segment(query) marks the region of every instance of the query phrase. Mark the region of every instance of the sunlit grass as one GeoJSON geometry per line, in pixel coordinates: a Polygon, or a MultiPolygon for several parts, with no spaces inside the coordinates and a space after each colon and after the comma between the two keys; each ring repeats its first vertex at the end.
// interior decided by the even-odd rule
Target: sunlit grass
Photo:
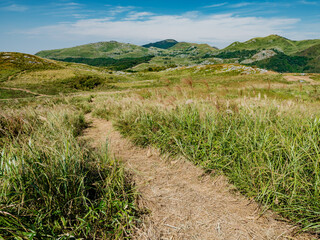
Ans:
{"type": "Polygon", "coordinates": [[[30,108],[12,111],[8,110],[0,115],[0,238],[9,239],[68,239],[72,238],[99,239],[121,239],[128,238],[139,213],[135,205],[135,192],[131,182],[120,163],[108,156],[107,143],[103,149],[92,149],[84,142],[77,138],[87,124],[82,113],[72,109],[71,105],[55,106],[37,110],[30,108]]]}

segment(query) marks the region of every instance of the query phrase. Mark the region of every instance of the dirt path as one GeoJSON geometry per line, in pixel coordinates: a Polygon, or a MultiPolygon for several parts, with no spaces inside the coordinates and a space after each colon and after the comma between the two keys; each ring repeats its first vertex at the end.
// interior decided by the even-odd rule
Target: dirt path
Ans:
{"type": "Polygon", "coordinates": [[[300,82],[301,80],[305,82],[310,83],[312,85],[317,85],[318,83],[316,81],[312,79],[308,76],[299,76],[289,75],[285,75],[284,77],[287,81],[294,82],[300,82]]]}
{"type": "Polygon", "coordinates": [[[50,96],[48,95],[36,93],[26,89],[18,88],[4,87],[0,87],[1,89],[12,90],[17,91],[21,91],[32,94],[38,96],[50,96]]]}
{"type": "Polygon", "coordinates": [[[203,171],[182,159],[171,161],[163,159],[156,150],[150,148],[144,149],[135,146],[114,130],[111,122],[91,117],[87,114],[86,118],[92,122],[92,127],[86,130],[85,137],[90,140],[93,146],[97,146],[102,143],[108,138],[108,143],[113,154],[124,161],[127,169],[133,173],[138,190],[142,196],[142,204],[152,212],[146,220],[143,227],[138,230],[136,239],[195,239],[200,240],[225,239],[229,240],[244,239],[312,239],[310,235],[305,234],[294,236],[295,228],[284,222],[274,220],[278,217],[270,212],[261,215],[257,204],[236,193],[232,192],[233,186],[227,183],[224,177],[212,177],[205,175],[203,171]]]}

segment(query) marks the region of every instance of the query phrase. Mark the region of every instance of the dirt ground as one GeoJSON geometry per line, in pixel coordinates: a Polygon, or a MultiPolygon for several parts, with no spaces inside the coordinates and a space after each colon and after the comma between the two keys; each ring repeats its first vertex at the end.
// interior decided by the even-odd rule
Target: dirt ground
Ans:
{"type": "Polygon", "coordinates": [[[284,77],[287,81],[294,82],[298,82],[303,81],[311,84],[312,85],[317,85],[318,83],[314,80],[312,79],[308,76],[299,76],[289,75],[285,75],[284,77]]]}
{"type": "Polygon", "coordinates": [[[86,118],[92,122],[92,126],[86,130],[85,137],[94,146],[104,143],[107,138],[110,150],[115,157],[123,161],[128,171],[132,172],[138,189],[142,197],[139,204],[150,209],[150,214],[144,220],[143,226],[138,229],[134,238],[139,240],[150,239],[191,239],[198,240],[215,239],[220,240],[224,239],[231,240],[254,239],[316,239],[308,234],[296,234],[297,228],[284,221],[278,216],[270,211],[261,214],[261,209],[255,202],[251,201],[235,191],[233,186],[222,176],[213,177],[205,174],[201,169],[182,159],[169,159],[159,155],[155,149],[149,148],[144,149],[135,146],[129,141],[123,138],[113,127],[111,122],[105,120],[93,118],[88,114],[86,118]]]}

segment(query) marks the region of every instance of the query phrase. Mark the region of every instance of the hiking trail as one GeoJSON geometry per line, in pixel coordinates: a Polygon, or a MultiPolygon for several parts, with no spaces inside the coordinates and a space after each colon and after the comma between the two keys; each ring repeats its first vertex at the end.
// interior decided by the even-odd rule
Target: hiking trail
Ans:
{"type": "Polygon", "coordinates": [[[121,136],[119,132],[114,129],[110,121],[94,118],[89,114],[85,116],[92,126],[85,131],[84,138],[88,140],[94,148],[108,140],[109,149],[114,156],[123,161],[127,170],[133,173],[133,177],[141,196],[140,204],[150,210],[150,215],[145,217],[143,226],[136,231],[135,239],[173,239],[220,240],[225,239],[230,240],[255,239],[259,240],[266,239],[315,239],[308,234],[296,234],[297,228],[284,221],[276,220],[281,218],[269,210],[261,215],[261,209],[255,201],[251,201],[235,191],[235,187],[228,183],[224,176],[210,176],[198,167],[183,159],[169,159],[160,155],[158,151],[152,148],[140,148],[121,136]]]}

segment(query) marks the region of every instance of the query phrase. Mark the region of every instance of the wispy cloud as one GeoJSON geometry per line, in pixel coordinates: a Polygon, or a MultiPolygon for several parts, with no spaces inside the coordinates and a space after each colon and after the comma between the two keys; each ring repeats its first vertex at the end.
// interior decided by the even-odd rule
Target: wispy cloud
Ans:
{"type": "Polygon", "coordinates": [[[214,8],[223,6],[227,4],[228,4],[228,2],[224,2],[222,3],[214,4],[206,6],[203,7],[205,8],[214,8]]]}
{"type": "Polygon", "coordinates": [[[300,1],[301,4],[310,5],[317,5],[317,2],[313,1],[309,1],[304,0],[300,1]]]}
{"type": "Polygon", "coordinates": [[[246,2],[241,2],[243,3],[233,4],[228,7],[235,8],[239,8],[251,5],[254,3],[246,2]]]}
{"type": "Polygon", "coordinates": [[[63,3],[56,3],[54,4],[55,6],[61,8],[59,9],[70,10],[75,10],[80,9],[84,7],[84,5],[79,3],[73,2],[65,2],[63,3]]]}
{"type": "Polygon", "coordinates": [[[130,12],[124,20],[130,21],[139,20],[146,19],[144,18],[149,17],[155,14],[151,13],[152,12],[130,12]]]}
{"type": "Polygon", "coordinates": [[[288,29],[292,28],[299,20],[295,18],[269,18],[247,17],[242,17],[231,14],[213,14],[196,17],[191,17],[187,15],[158,15],[147,12],[138,12],[134,13],[130,12],[124,18],[115,20],[113,17],[92,19],[79,20],[73,23],[64,23],[32,29],[23,32],[23,34],[36,37],[37,36],[64,39],[81,39],[84,41],[97,41],[97,39],[128,41],[138,44],[160,39],[173,38],[179,41],[204,42],[221,47],[236,40],[243,41],[253,37],[264,36],[271,34],[282,34],[288,29]],[[135,21],[141,17],[147,17],[145,21],[135,21]]]}
{"type": "Polygon", "coordinates": [[[1,10],[16,12],[23,12],[29,9],[28,8],[28,7],[23,5],[13,4],[9,5],[5,7],[2,7],[1,10]]]}
{"type": "MultiPolygon", "coordinates": [[[[113,16],[126,12],[132,11],[132,10],[136,8],[133,6],[118,6],[114,7],[112,5],[108,12],[109,14],[113,16]]],[[[106,5],[104,6],[110,7],[110,5],[106,5]]]]}

